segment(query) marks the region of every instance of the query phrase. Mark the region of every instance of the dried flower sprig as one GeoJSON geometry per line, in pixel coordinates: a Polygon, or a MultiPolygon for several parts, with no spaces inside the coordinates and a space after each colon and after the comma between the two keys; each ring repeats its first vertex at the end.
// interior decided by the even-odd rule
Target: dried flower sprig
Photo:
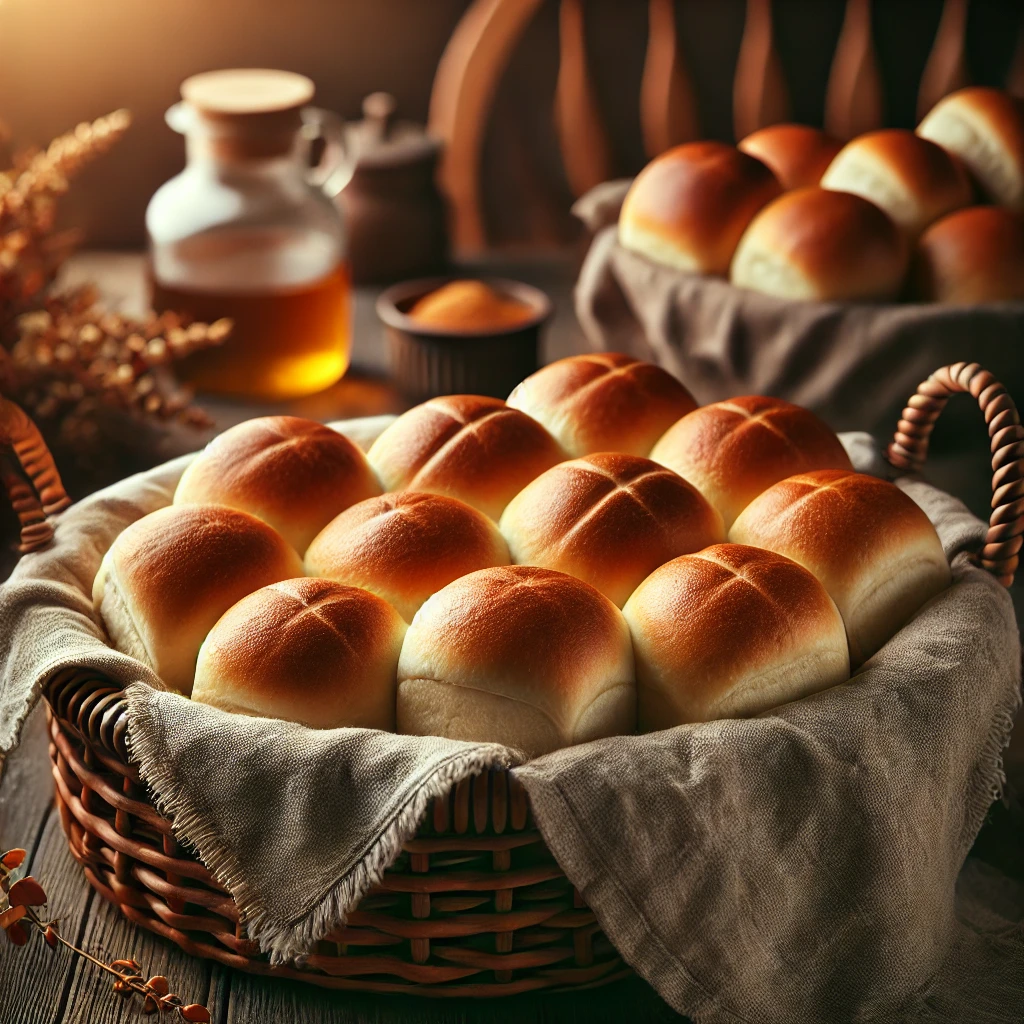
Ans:
{"type": "Polygon", "coordinates": [[[211,1017],[206,1007],[197,1003],[187,1004],[170,990],[168,979],[160,974],[145,980],[140,965],[133,959],[119,959],[106,963],[60,936],[57,920],[46,920],[42,912],[47,903],[47,896],[41,885],[31,876],[21,877],[20,872],[27,853],[21,849],[15,849],[0,855],[0,927],[13,945],[22,947],[29,941],[29,928],[35,928],[53,950],[63,946],[114,978],[113,990],[127,999],[136,994],[143,998],[142,1013],[147,1014],[170,1012],[176,1013],[179,1019],[194,1024],[209,1024],[211,1017]]]}
{"type": "Polygon", "coordinates": [[[88,446],[95,438],[95,413],[100,405],[161,420],[174,419],[196,427],[210,425],[207,415],[190,404],[191,396],[179,387],[167,368],[172,362],[200,350],[220,344],[230,331],[230,321],[222,320],[212,324],[190,323],[176,313],[154,314],[140,320],[97,309],[95,291],[88,287],[46,301],[41,309],[18,318],[18,340],[0,356],[0,389],[17,397],[36,421],[59,423],[63,440],[77,447],[88,446]]]}
{"type": "Polygon", "coordinates": [[[52,283],[57,271],[79,240],[78,232],[53,233],[58,199],[68,191],[70,179],[86,164],[106,151],[120,139],[130,124],[130,114],[124,110],[118,110],[91,123],[82,123],[72,131],[57,137],[44,150],[27,152],[16,158],[14,167],[0,175],[0,320],[7,322],[52,283]]]}
{"type": "MultiPolygon", "coordinates": [[[[177,421],[193,426],[209,426],[209,417],[191,405],[191,394],[177,386],[169,364],[198,350],[222,343],[231,327],[226,320],[210,325],[190,322],[176,314],[153,315],[137,320],[100,309],[94,288],[86,287],[55,295],[51,287],[63,262],[80,240],[78,233],[55,231],[57,201],[67,192],[72,175],[119,140],[130,124],[129,112],[121,110],[84,124],[53,140],[47,148],[15,157],[12,169],[0,173],[0,393],[18,403],[38,422],[48,442],[90,471],[103,470],[105,460],[114,466],[117,443],[102,435],[100,421],[111,409],[143,422],[177,421]]],[[[6,471],[0,480],[6,485],[15,478],[6,471]]]]}

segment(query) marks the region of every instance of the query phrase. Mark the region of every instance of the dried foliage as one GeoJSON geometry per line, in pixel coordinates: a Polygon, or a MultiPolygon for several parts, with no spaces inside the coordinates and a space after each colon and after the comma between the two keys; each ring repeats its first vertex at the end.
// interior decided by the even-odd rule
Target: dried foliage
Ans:
{"type": "Polygon", "coordinates": [[[128,999],[137,994],[143,999],[142,1014],[176,1014],[179,1020],[196,1024],[209,1024],[211,1017],[206,1007],[198,1003],[186,1004],[183,999],[170,991],[168,979],[160,974],[145,980],[140,965],[133,959],[119,959],[106,963],[60,936],[58,920],[49,920],[45,912],[48,896],[37,880],[31,876],[23,877],[21,872],[27,851],[15,849],[0,855],[0,927],[9,942],[16,946],[27,945],[32,930],[37,931],[51,949],[65,948],[88,961],[114,978],[113,990],[128,999]]]}
{"type": "Polygon", "coordinates": [[[101,310],[91,287],[56,294],[52,286],[60,268],[79,240],[78,233],[55,230],[58,199],[67,192],[72,175],[119,140],[131,122],[127,111],[117,111],[56,138],[46,149],[18,156],[10,170],[0,174],[0,393],[25,407],[49,438],[74,451],[95,457],[99,441],[98,418],[112,410],[155,423],[173,418],[195,426],[208,423],[205,414],[190,405],[190,395],[180,389],[167,367],[177,358],[221,342],[231,327],[225,320],[212,325],[187,322],[171,313],[138,321],[101,310]]]}
{"type": "Polygon", "coordinates": [[[179,388],[167,369],[174,360],[221,342],[230,329],[228,321],[189,324],[173,313],[136,320],[97,309],[93,290],[86,288],[44,301],[42,308],[18,317],[16,339],[9,349],[0,350],[0,392],[15,396],[35,420],[60,424],[61,440],[79,450],[89,450],[98,438],[97,413],[102,409],[114,409],[160,420],[176,419],[191,425],[204,426],[208,421],[204,413],[190,405],[190,396],[179,388]]]}
{"type": "Polygon", "coordinates": [[[109,149],[124,133],[130,122],[128,112],[121,110],[89,123],[83,123],[71,132],[55,138],[45,150],[26,152],[16,157],[12,168],[0,175],[0,329],[8,329],[18,314],[31,306],[53,280],[58,270],[79,239],[76,232],[54,232],[58,199],[68,191],[70,178],[87,163],[109,149]]]}

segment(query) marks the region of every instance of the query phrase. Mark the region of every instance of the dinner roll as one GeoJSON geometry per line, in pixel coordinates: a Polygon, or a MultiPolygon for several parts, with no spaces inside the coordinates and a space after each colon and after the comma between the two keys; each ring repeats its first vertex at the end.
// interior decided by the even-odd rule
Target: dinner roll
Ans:
{"type": "Polygon", "coordinates": [[[997,203],[1024,211],[1024,102],[1000,90],[984,87],[968,87],[953,93],[940,100],[918,126],[917,134],[939,145],[962,160],[988,197],[997,203]]]}
{"type": "Polygon", "coordinates": [[[291,416],[268,416],[240,423],[215,438],[186,469],[174,495],[174,503],[222,504],[246,511],[269,523],[302,554],[312,539],[335,516],[350,505],[382,491],[362,451],[349,439],[322,424],[291,416]]]}
{"type": "Polygon", "coordinates": [[[650,458],[674,471],[695,486],[721,514],[727,529],[751,500],[773,484],[796,473],[819,469],[852,469],[849,457],[833,431],[812,412],[780,399],[761,396],[742,396],[699,408],[674,424],[653,448],[650,458]]]}
{"type": "Polygon", "coordinates": [[[453,582],[425,602],[406,634],[398,669],[397,727],[399,732],[505,744],[535,756],[569,745],[635,731],[636,701],[632,649],[628,629],[620,611],[598,591],[578,579],[544,568],[509,566],[479,570],[453,582]]]}
{"type": "Polygon", "coordinates": [[[233,605],[216,623],[200,649],[192,699],[230,712],[297,722],[315,728],[358,727],[393,731],[397,664],[407,625],[391,605],[368,591],[319,579],[297,578],[264,587],[233,605]]]}
{"type": "Polygon", "coordinates": [[[499,522],[514,562],[557,570],[586,581],[620,607],[649,572],[668,560],[725,539],[722,516],[684,479],[654,462],[637,456],[605,452],[556,465],[525,487],[509,504],[499,522]]]}
{"type": "Polygon", "coordinates": [[[719,141],[690,142],[670,149],[650,162],[635,179],[624,200],[618,223],[619,244],[654,261],[682,271],[726,275],[738,241],[754,214],[781,192],[781,186],[769,168],[759,160],[719,141]]]}
{"type": "Polygon", "coordinates": [[[685,723],[749,716],[842,682],[849,677],[849,658],[843,621],[832,599],[812,573],[789,559],[759,548],[725,543],[665,563],[644,580],[627,602],[623,612],[632,634],[636,663],[639,728],[649,732],[685,723]]]}
{"type": "Polygon", "coordinates": [[[508,546],[492,520],[473,507],[448,496],[403,490],[360,502],[339,515],[317,537],[306,552],[306,573],[369,590],[391,603],[405,620],[410,622],[421,604],[432,594],[459,577],[478,569],[509,564],[508,546]]]}
{"type": "Polygon", "coordinates": [[[961,164],[938,145],[906,129],[888,129],[866,133],[852,140],[838,154],[823,175],[820,183],[823,188],[857,194],[874,203],[888,214],[910,237],[915,237],[938,217],[972,203],[972,190],[968,177],[961,164]]]}
{"type": "Polygon", "coordinates": [[[532,479],[566,457],[554,438],[535,420],[498,399],[472,395],[453,395],[432,399],[406,412],[386,429],[370,448],[368,459],[387,491],[403,489],[446,494],[456,497],[497,520],[508,501],[532,479]]]}
{"type": "Polygon", "coordinates": [[[802,124],[783,123],[764,127],[750,134],[738,143],[739,149],[760,160],[770,168],[785,190],[818,184],[824,171],[842,147],[842,143],[818,129],[802,124]]]}
{"type": "Polygon", "coordinates": [[[731,541],[759,546],[786,556],[806,567],[822,582],[844,619],[853,665],[859,665],[872,655],[904,625],[925,602],[950,585],[950,569],[934,527],[919,506],[893,483],[847,470],[822,470],[793,476],[772,486],[747,506],[733,525],[729,535],[731,541]]]}
{"type": "Polygon", "coordinates": [[[510,394],[507,404],[526,413],[543,424],[569,454],[578,457],[601,451],[616,451],[646,456],[656,439],[676,420],[696,407],[696,401],[678,380],[656,365],[621,353],[594,353],[564,358],[550,364],[525,379],[510,394]]]}
{"type": "Polygon", "coordinates": [[[207,634],[225,611],[245,596],[262,587],[302,574],[302,564],[293,547],[267,524],[246,512],[218,505],[173,505],[154,511],[124,529],[104,556],[93,585],[93,601],[114,647],[149,665],[169,688],[191,694],[198,652],[207,634]]]}
{"type": "Polygon", "coordinates": [[[1024,299],[1024,214],[1004,207],[990,206],[974,206],[952,213],[931,226],[920,238],[913,261],[911,279],[915,297],[927,301],[961,304],[1024,299]]]}
{"type": "Polygon", "coordinates": [[[859,196],[812,187],[790,191],[768,205],[753,220],[739,244],[732,264],[731,277],[733,284],[785,299],[852,301],[892,298],[900,291],[907,268],[908,249],[906,241],[894,222],[872,203],[859,196]]]}

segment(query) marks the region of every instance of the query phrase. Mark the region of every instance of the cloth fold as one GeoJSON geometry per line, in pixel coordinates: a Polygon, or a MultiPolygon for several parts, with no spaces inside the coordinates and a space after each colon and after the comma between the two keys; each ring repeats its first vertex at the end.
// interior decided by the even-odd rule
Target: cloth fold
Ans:
{"type": "Polygon", "coordinates": [[[187,841],[243,910],[248,933],[278,962],[304,954],[341,922],[401,852],[403,842],[414,835],[431,802],[461,780],[487,769],[515,764],[515,755],[502,746],[388,734],[366,729],[313,730],[291,723],[258,719],[223,712],[139,683],[128,687],[129,750],[157,799],[158,808],[174,821],[176,834],[187,841]]]}
{"type": "MultiPolygon", "coordinates": [[[[513,768],[526,789],[545,841],[625,959],[676,1009],[702,1022],[971,1020],[973,988],[987,991],[984,1021],[1018,1021],[1024,1001],[1024,946],[1018,909],[993,905],[989,880],[961,871],[972,842],[1002,784],[1001,757],[1020,698],[1020,642],[1009,595],[966,557],[985,529],[959,502],[916,478],[897,479],[935,524],[952,564],[954,582],[843,685],[753,718],[687,726],[643,736],[617,737],[563,750],[513,768]]],[[[0,592],[0,751],[12,745],[25,712],[52,673],[65,664],[89,664],[129,688],[129,746],[180,840],[194,847],[237,901],[252,938],[279,958],[300,954],[338,924],[413,834],[431,797],[486,766],[516,764],[516,754],[502,747],[345,729],[319,732],[286,723],[230,715],[162,690],[148,668],[107,648],[86,596],[103,551],[124,525],[169,500],[187,457],[104,491],[63,514],[52,549],[24,558],[0,592]]],[[[847,435],[843,441],[862,470],[890,473],[865,435],[847,435]]]]}

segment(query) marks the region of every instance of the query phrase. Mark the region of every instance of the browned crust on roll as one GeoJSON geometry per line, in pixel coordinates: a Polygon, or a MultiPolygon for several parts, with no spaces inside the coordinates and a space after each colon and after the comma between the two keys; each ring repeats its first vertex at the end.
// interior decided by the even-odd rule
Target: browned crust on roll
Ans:
{"type": "Polygon", "coordinates": [[[858,194],[879,206],[911,237],[915,237],[936,219],[972,202],[972,191],[969,179],[960,161],[932,142],[906,129],[884,129],[859,136],[847,144],[836,157],[821,178],[821,187],[858,194]]]}
{"type": "Polygon", "coordinates": [[[305,560],[308,573],[372,591],[391,603],[408,622],[425,599],[462,575],[487,567],[508,564],[510,556],[504,539],[491,519],[462,501],[443,495],[404,491],[386,494],[354,505],[334,519],[310,545],[305,560]]]}
{"type": "Polygon", "coordinates": [[[632,732],[635,727],[635,693],[632,650],[622,613],[598,591],[578,579],[540,567],[511,566],[481,570],[456,580],[426,602],[407,633],[399,665],[398,728],[404,732],[514,744],[534,754],[600,736],[632,732]]]}
{"type": "Polygon", "coordinates": [[[500,524],[515,562],[554,569],[587,581],[620,608],[635,588],[651,571],[670,559],[724,540],[724,525],[721,517],[694,487],[673,472],[647,459],[618,453],[599,453],[558,465],[533,481],[508,505],[500,524]]]}
{"type": "Polygon", "coordinates": [[[763,396],[742,396],[701,407],[679,421],[661,438],[650,455],[653,460],[667,466],[695,486],[722,515],[727,529],[750,501],[773,484],[794,474],[819,469],[853,469],[847,454],[835,433],[812,412],[780,399],[763,396]]]}
{"type": "Polygon", "coordinates": [[[766,163],[785,190],[818,184],[822,175],[843,145],[840,141],[818,129],[802,124],[787,123],[767,126],[752,133],[738,143],[738,149],[766,163]]]}
{"type": "Polygon", "coordinates": [[[234,604],[213,627],[200,651],[193,699],[233,712],[299,722],[314,728],[355,727],[393,730],[397,664],[405,629],[404,621],[388,603],[367,591],[320,579],[294,578],[261,589],[234,604]]]}
{"type": "Polygon", "coordinates": [[[454,395],[429,400],[403,414],[380,435],[367,455],[387,491],[403,489],[446,494],[458,498],[497,520],[508,501],[530,480],[566,457],[556,440],[537,421],[497,399],[471,395],[454,395]]]}
{"type": "Polygon", "coordinates": [[[677,419],[696,408],[697,402],[681,383],[660,367],[621,353],[593,353],[565,358],[548,365],[521,382],[508,397],[508,405],[526,413],[543,424],[570,455],[579,457],[602,451],[618,451],[644,456],[663,432],[677,419]]]}
{"type": "Polygon", "coordinates": [[[619,222],[619,241],[626,248],[680,270],[725,275],[739,239],[756,212],[782,191],[779,183],[766,164],[732,146],[712,140],[679,145],[652,160],[635,179],[622,205],[619,222]]]}
{"type": "Polygon", "coordinates": [[[692,722],[754,714],[845,680],[850,672],[843,621],[826,591],[811,573],[787,558],[762,549],[725,543],[668,562],[649,576],[627,602],[624,613],[633,638],[637,667],[640,729],[651,730],[692,722]]]}
{"type": "Polygon", "coordinates": [[[350,505],[381,492],[380,485],[361,450],[342,434],[316,422],[292,416],[270,416],[250,420],[234,426],[215,438],[184,472],[175,494],[175,503],[222,504],[250,512],[273,526],[303,554],[310,541],[331,519],[350,505]]]}
{"type": "Polygon", "coordinates": [[[931,226],[920,239],[914,255],[911,278],[914,297],[926,301],[962,304],[1024,299],[1024,214],[1004,207],[976,206],[952,213],[931,226]]]}
{"type": "Polygon", "coordinates": [[[793,476],[772,486],[745,508],[730,530],[730,541],[763,547],[792,558],[816,575],[835,602],[846,624],[853,665],[871,656],[928,599],[949,585],[949,567],[934,528],[923,510],[896,485],[872,476],[841,470],[822,470],[793,476]]]}
{"type": "Polygon", "coordinates": [[[892,298],[901,290],[907,267],[908,249],[906,238],[889,217],[874,204],[857,195],[811,187],[790,191],[765,207],[753,220],[738,246],[730,274],[734,284],[789,299],[858,301],[892,298]]]}
{"type": "Polygon", "coordinates": [[[170,687],[190,693],[196,657],[201,643],[222,613],[244,596],[272,583],[302,574],[301,562],[293,548],[266,523],[247,513],[224,506],[204,505],[172,505],[151,513],[124,529],[107,553],[94,584],[94,600],[118,648],[147,660],[170,687]]]}
{"type": "Polygon", "coordinates": [[[971,86],[953,93],[941,99],[918,126],[917,134],[936,143],[961,160],[990,199],[1018,210],[1024,210],[1024,102],[999,89],[971,86]]]}

